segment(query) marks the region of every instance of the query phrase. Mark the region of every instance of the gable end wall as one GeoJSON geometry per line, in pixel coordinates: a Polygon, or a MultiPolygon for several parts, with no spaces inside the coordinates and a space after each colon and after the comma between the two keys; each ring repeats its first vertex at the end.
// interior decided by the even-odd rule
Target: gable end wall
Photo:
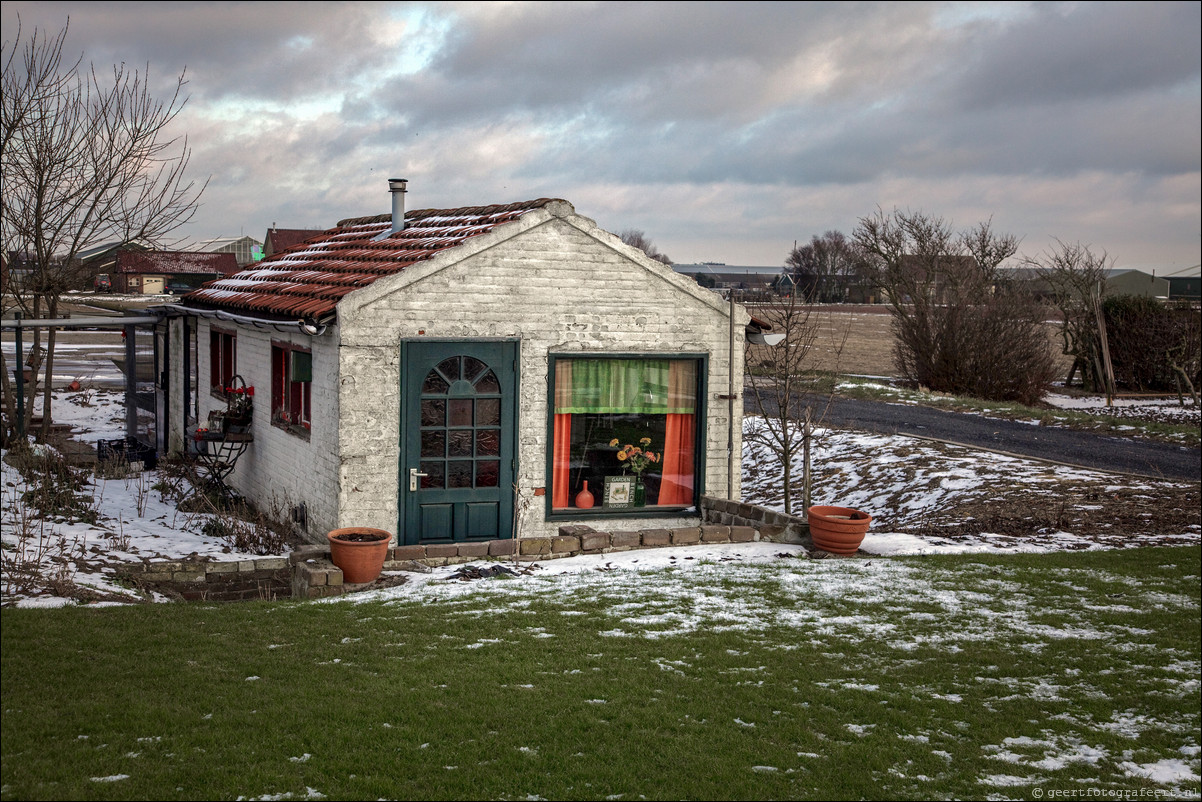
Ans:
{"type": "MultiPolygon", "coordinates": [[[[687,353],[709,355],[705,492],[725,496],[727,480],[727,403],[716,398],[727,390],[729,329],[725,308],[668,267],[634,257],[612,234],[590,229],[585,219],[554,216],[514,236],[502,238],[457,262],[429,264],[374,283],[367,303],[340,305],[337,405],[341,457],[338,464],[338,526],[373,526],[395,532],[398,525],[400,343],[410,337],[520,339],[519,486],[530,504],[524,518],[523,536],[552,536],[563,522],[544,521],[544,497],[534,497],[534,488],[550,488],[545,472],[548,413],[547,358],[549,353],[687,353]]],[[[605,519],[606,528],[638,528],[648,521],[605,519]]],[[[698,516],[658,519],[665,526],[698,524],[698,516]]],[[[736,347],[736,375],[742,376],[742,348],[736,347]]],[[[741,427],[735,426],[735,455],[740,454],[741,427]]],[[[746,314],[740,310],[739,345],[746,314]]]]}

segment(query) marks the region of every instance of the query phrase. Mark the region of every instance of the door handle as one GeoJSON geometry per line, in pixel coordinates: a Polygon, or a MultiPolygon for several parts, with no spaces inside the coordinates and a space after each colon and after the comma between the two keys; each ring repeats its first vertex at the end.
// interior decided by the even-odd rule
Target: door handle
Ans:
{"type": "Polygon", "coordinates": [[[409,471],[409,489],[412,493],[418,490],[418,481],[419,477],[428,477],[427,473],[419,472],[417,468],[411,468],[409,471]]]}

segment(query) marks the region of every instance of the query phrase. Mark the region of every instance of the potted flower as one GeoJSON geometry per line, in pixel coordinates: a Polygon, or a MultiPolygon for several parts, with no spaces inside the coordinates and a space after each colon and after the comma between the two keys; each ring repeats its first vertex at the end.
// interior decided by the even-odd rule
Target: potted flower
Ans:
{"type": "Polygon", "coordinates": [[[392,535],[385,530],[363,527],[340,528],[327,533],[327,537],[331,552],[331,561],[343,571],[344,581],[353,584],[360,584],[374,581],[380,574],[392,540],[392,535]]]}
{"type": "MultiPolygon", "coordinates": [[[[647,449],[653,441],[648,437],[644,437],[639,440],[639,446],[628,444],[622,446],[617,453],[617,459],[623,463],[623,474],[628,466],[635,473],[634,506],[640,507],[645,505],[645,487],[643,483],[643,474],[651,465],[660,461],[661,456],[647,449]]],[[[610,446],[617,446],[620,441],[616,438],[610,442],[610,446]]]]}
{"type": "Polygon", "coordinates": [[[246,386],[240,376],[234,376],[236,382],[225,388],[224,393],[227,403],[227,409],[224,414],[225,433],[244,433],[248,431],[252,421],[253,411],[254,386],[246,386]]]}

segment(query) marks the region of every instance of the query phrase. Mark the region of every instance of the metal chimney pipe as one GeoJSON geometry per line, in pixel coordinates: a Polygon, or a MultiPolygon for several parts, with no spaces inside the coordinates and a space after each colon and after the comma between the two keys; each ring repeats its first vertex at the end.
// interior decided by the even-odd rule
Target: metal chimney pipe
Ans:
{"type": "Polygon", "coordinates": [[[392,221],[391,234],[405,229],[405,202],[404,197],[407,190],[407,179],[393,178],[388,181],[390,191],[392,198],[392,221]]]}

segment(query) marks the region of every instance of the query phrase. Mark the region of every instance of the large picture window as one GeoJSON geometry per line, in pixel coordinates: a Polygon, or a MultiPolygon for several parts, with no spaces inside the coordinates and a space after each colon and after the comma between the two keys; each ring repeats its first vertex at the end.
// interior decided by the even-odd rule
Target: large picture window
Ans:
{"type": "Polygon", "coordinates": [[[628,445],[653,455],[642,474],[646,507],[687,507],[696,504],[697,441],[703,416],[701,387],[702,359],[595,357],[562,357],[551,360],[554,373],[551,478],[552,512],[577,509],[577,496],[586,486],[594,494],[596,511],[605,511],[601,498],[607,477],[634,475],[628,445]]]}

